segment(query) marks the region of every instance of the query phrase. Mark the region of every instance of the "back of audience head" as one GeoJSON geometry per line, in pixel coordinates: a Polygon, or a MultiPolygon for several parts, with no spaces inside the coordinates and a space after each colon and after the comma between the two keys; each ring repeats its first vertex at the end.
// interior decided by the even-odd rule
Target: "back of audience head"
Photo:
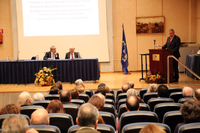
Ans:
{"type": "Polygon", "coordinates": [[[71,102],[71,95],[70,91],[64,90],[60,92],[60,101],[63,102],[71,102]]]}
{"type": "Polygon", "coordinates": [[[110,90],[108,86],[105,86],[105,89],[106,93],[110,93],[110,90]]]}
{"type": "Polygon", "coordinates": [[[53,88],[52,86],[49,92],[49,94],[59,94],[59,88],[57,86],[53,86],[53,88]]]}
{"type": "Polygon", "coordinates": [[[164,97],[168,98],[169,97],[169,93],[168,88],[166,85],[159,85],[158,88],[158,96],[160,97],[164,97]]]}
{"type": "Polygon", "coordinates": [[[20,107],[15,104],[9,104],[5,105],[5,106],[1,108],[0,113],[0,115],[7,114],[20,114],[20,107]]]}
{"type": "Polygon", "coordinates": [[[180,110],[184,120],[184,124],[185,123],[200,122],[200,112],[199,114],[200,110],[200,102],[196,100],[192,99],[187,99],[181,107],[180,110]]]}
{"type": "Polygon", "coordinates": [[[137,91],[136,90],[131,88],[131,90],[130,88],[127,92],[127,97],[131,96],[132,95],[136,96],[137,95],[137,91]]]}
{"type": "Polygon", "coordinates": [[[34,101],[45,100],[44,95],[41,93],[35,93],[33,97],[33,99],[34,101]]]}
{"type": "Polygon", "coordinates": [[[106,86],[106,84],[105,83],[101,83],[97,86],[99,87],[97,88],[106,86]]]}
{"type": "Polygon", "coordinates": [[[97,93],[100,93],[106,97],[106,91],[105,87],[107,86],[103,86],[103,85],[97,88],[97,93]]]}
{"type": "Polygon", "coordinates": [[[77,85],[74,89],[78,90],[79,94],[85,94],[85,90],[83,86],[81,85],[77,85]]]}
{"type": "Polygon", "coordinates": [[[136,111],[140,109],[140,103],[137,97],[138,96],[134,96],[133,95],[129,96],[126,100],[126,107],[127,111],[136,111]]]}
{"type": "Polygon", "coordinates": [[[82,127],[94,127],[96,129],[98,123],[99,113],[99,112],[96,107],[95,108],[92,104],[88,103],[84,103],[86,104],[83,104],[80,106],[76,120],[77,124],[82,127]]]}
{"type": "Polygon", "coordinates": [[[130,86],[127,84],[126,84],[122,85],[121,89],[122,87],[122,92],[124,93],[128,91],[129,88],[130,90],[130,86]]]}
{"type": "Polygon", "coordinates": [[[191,87],[185,86],[182,91],[183,98],[184,97],[192,97],[194,93],[193,89],[191,87]]]}
{"type": "Polygon", "coordinates": [[[71,90],[70,91],[71,95],[71,99],[79,99],[79,93],[77,89],[73,89],[71,90]]]}
{"type": "Polygon", "coordinates": [[[34,111],[31,115],[31,120],[30,121],[32,125],[49,125],[49,116],[47,110],[43,109],[38,109],[34,111]]]}
{"type": "Polygon", "coordinates": [[[147,93],[150,92],[157,92],[158,85],[156,84],[151,84],[147,91],[147,93]]]}
{"type": "Polygon", "coordinates": [[[58,90],[63,90],[62,83],[61,81],[57,81],[55,85],[56,86],[60,89],[58,90]]]}
{"type": "Polygon", "coordinates": [[[85,89],[85,86],[82,80],[83,79],[77,79],[75,82],[76,87],[78,85],[79,85],[83,86],[85,89]]]}
{"type": "Polygon", "coordinates": [[[194,98],[199,101],[200,101],[200,89],[197,89],[195,92],[194,98]]]}
{"type": "Polygon", "coordinates": [[[57,100],[52,100],[49,104],[46,109],[48,113],[66,113],[63,107],[63,103],[62,105],[61,101],[57,100]]]}
{"type": "Polygon", "coordinates": [[[139,133],[166,133],[162,128],[155,124],[149,124],[147,125],[143,128],[141,129],[139,133]]]}
{"type": "Polygon", "coordinates": [[[30,105],[32,101],[30,94],[28,92],[24,91],[25,92],[20,93],[19,97],[18,102],[20,105],[30,105]]]}
{"type": "Polygon", "coordinates": [[[134,84],[133,81],[130,81],[126,83],[131,87],[129,88],[134,88],[134,84]]]}
{"type": "Polygon", "coordinates": [[[88,103],[90,103],[94,106],[100,111],[102,111],[104,106],[104,102],[99,96],[95,95],[93,96],[89,99],[88,103]]]}
{"type": "Polygon", "coordinates": [[[105,96],[103,94],[99,93],[97,93],[96,96],[99,96],[103,101],[105,104],[105,96]]]}
{"type": "Polygon", "coordinates": [[[3,121],[2,128],[2,133],[26,133],[28,129],[29,125],[27,119],[25,117],[17,116],[11,116],[7,118],[3,121]]]}

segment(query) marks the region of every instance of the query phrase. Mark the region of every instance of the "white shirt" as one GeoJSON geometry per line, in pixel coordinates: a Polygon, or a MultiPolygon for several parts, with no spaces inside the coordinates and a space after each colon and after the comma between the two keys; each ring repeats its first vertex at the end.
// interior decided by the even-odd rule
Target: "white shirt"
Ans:
{"type": "Polygon", "coordinates": [[[55,59],[55,57],[54,53],[51,52],[51,58],[54,59],[55,59]]]}
{"type": "MultiPolygon", "coordinates": [[[[73,51],[73,60],[75,58],[74,53],[73,51]]],[[[70,52],[70,59],[72,59],[71,54],[70,52]]]]}

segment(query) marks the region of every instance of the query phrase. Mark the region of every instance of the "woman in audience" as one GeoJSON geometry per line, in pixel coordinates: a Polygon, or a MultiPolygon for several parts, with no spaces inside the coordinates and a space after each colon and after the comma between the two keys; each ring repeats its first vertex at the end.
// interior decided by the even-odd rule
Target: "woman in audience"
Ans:
{"type": "Polygon", "coordinates": [[[155,124],[149,124],[147,125],[143,128],[141,129],[139,133],[166,133],[162,128],[155,124]]]}
{"type": "Polygon", "coordinates": [[[70,89],[71,95],[71,99],[79,99],[79,93],[77,89],[72,89],[71,91],[70,89]]]}
{"type": "Polygon", "coordinates": [[[81,94],[85,94],[86,92],[85,93],[85,89],[82,85],[78,85],[73,89],[77,89],[80,95],[81,94]]]}
{"type": "Polygon", "coordinates": [[[150,92],[157,92],[158,85],[156,84],[151,84],[147,91],[147,93],[150,92]]]}
{"type": "Polygon", "coordinates": [[[53,86],[53,88],[52,86],[49,92],[49,94],[59,94],[59,88],[57,86],[53,86]]]}
{"type": "Polygon", "coordinates": [[[110,93],[110,91],[109,87],[105,86],[106,93],[110,93]]]}
{"type": "Polygon", "coordinates": [[[63,107],[63,104],[58,100],[52,100],[49,104],[46,109],[48,113],[66,113],[63,107]]]}
{"type": "Polygon", "coordinates": [[[190,123],[196,122],[200,122],[200,102],[194,99],[189,99],[187,100],[186,100],[182,106],[181,105],[180,111],[183,117],[184,121],[185,122],[177,124],[176,129],[175,127],[174,133],[178,133],[178,131],[179,127],[180,127],[185,124],[190,123]]]}
{"type": "MultiPolygon", "coordinates": [[[[99,111],[103,110],[104,105],[104,101],[98,96],[95,95],[93,96],[89,99],[88,103],[90,103],[98,109],[99,111]]],[[[103,119],[99,113],[99,117],[98,122],[101,124],[105,124],[104,120],[103,119]]]]}
{"type": "Polygon", "coordinates": [[[1,108],[0,113],[0,115],[7,114],[20,114],[20,107],[15,104],[9,104],[5,105],[5,106],[1,108]]]}
{"type": "Polygon", "coordinates": [[[55,85],[56,86],[60,89],[58,90],[63,90],[62,83],[61,81],[57,81],[55,85]]]}

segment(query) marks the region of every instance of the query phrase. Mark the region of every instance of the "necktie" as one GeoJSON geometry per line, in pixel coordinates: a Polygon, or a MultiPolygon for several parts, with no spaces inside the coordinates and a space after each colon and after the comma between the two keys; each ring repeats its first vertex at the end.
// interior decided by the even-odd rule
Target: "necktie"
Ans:
{"type": "Polygon", "coordinates": [[[55,59],[55,55],[53,53],[52,55],[52,59],[55,59]]]}
{"type": "Polygon", "coordinates": [[[172,40],[172,36],[170,39],[170,44],[172,40]]]}
{"type": "Polygon", "coordinates": [[[73,60],[73,54],[72,52],[71,57],[73,60]]]}

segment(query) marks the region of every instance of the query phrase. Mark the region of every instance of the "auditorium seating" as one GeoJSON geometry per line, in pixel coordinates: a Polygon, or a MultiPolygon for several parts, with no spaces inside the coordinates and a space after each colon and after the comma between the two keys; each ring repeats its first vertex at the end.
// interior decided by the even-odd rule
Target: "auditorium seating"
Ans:
{"type": "Polygon", "coordinates": [[[30,124],[29,129],[34,128],[36,130],[40,133],[61,133],[60,129],[58,127],[50,125],[31,125],[30,124]]]}
{"type": "Polygon", "coordinates": [[[49,113],[50,121],[49,125],[53,125],[58,127],[60,129],[61,133],[66,133],[70,127],[74,125],[72,116],[68,114],[58,113],[49,113]]]}
{"type": "Polygon", "coordinates": [[[142,122],[158,122],[158,117],[156,113],[148,111],[129,111],[131,112],[126,112],[122,114],[120,118],[119,133],[121,133],[123,127],[128,124],[142,122]]]}
{"type": "Polygon", "coordinates": [[[85,103],[85,101],[80,99],[71,99],[71,103],[77,104],[81,105],[85,103]]]}
{"type": "Polygon", "coordinates": [[[32,104],[34,105],[38,105],[44,107],[46,109],[48,105],[51,101],[49,100],[40,100],[36,101],[33,101],[32,104]]]}
{"type": "MultiPolygon", "coordinates": [[[[145,123],[138,123],[128,124],[123,127],[122,132],[123,133],[139,133],[140,130],[148,124],[151,124],[147,122],[143,122],[145,123]]],[[[167,133],[171,133],[170,127],[165,124],[159,123],[152,123],[158,125],[159,126],[167,133]]]]}
{"type": "Polygon", "coordinates": [[[115,103],[115,97],[113,93],[106,93],[106,99],[112,99],[115,103]]]}
{"type": "Polygon", "coordinates": [[[168,111],[170,112],[166,112],[164,115],[162,123],[163,123],[169,126],[171,130],[172,133],[173,133],[175,128],[178,123],[183,123],[184,121],[182,115],[180,111],[168,111]]]}
{"type": "Polygon", "coordinates": [[[170,87],[168,88],[169,94],[169,95],[174,92],[182,92],[182,89],[180,88],[174,87],[170,87]]]}
{"type": "Polygon", "coordinates": [[[200,123],[198,122],[199,123],[195,123],[185,124],[183,125],[179,128],[178,133],[200,133],[200,123]]]}
{"type": "Polygon", "coordinates": [[[99,112],[103,119],[106,125],[107,124],[113,126],[113,127],[116,131],[116,121],[115,117],[112,113],[101,111],[99,111],[99,112]]]}
{"type": "Polygon", "coordinates": [[[115,94],[113,89],[110,89],[110,93],[112,93],[114,95],[115,94]]]}
{"type": "Polygon", "coordinates": [[[187,99],[193,99],[193,97],[186,97],[179,99],[178,102],[179,103],[183,104],[187,99]]]}
{"type": "Polygon", "coordinates": [[[26,115],[30,118],[31,118],[31,115],[35,110],[40,109],[45,109],[41,106],[24,106],[20,108],[20,113],[26,115]]]}
{"type": "Polygon", "coordinates": [[[111,99],[107,99],[106,97],[105,102],[106,104],[110,104],[114,106],[115,104],[115,102],[111,99]]]}
{"type": "Polygon", "coordinates": [[[79,94],[79,99],[86,101],[84,102],[87,103],[90,98],[87,94],[79,94]]]}
{"type": "Polygon", "coordinates": [[[71,115],[73,119],[73,123],[76,124],[76,119],[79,108],[78,106],[69,104],[63,104],[63,107],[66,113],[71,115]]]}
{"type": "Polygon", "coordinates": [[[155,110],[154,109],[154,107],[156,104],[170,102],[174,102],[174,100],[170,98],[152,98],[148,100],[148,104],[150,107],[151,111],[155,110]]]}
{"type": "Polygon", "coordinates": [[[116,116],[115,111],[115,107],[113,105],[109,104],[104,104],[104,107],[102,111],[109,112],[113,114],[115,116],[116,116]]]}
{"type": "Polygon", "coordinates": [[[20,114],[3,114],[5,115],[0,115],[0,127],[2,127],[2,124],[4,120],[5,119],[11,116],[20,116],[26,118],[29,124],[30,124],[30,117],[26,116],[28,115],[20,114]]]}
{"type": "Polygon", "coordinates": [[[93,91],[88,89],[85,89],[86,95],[87,93],[89,97],[92,97],[93,93],[93,91]]]}
{"type": "Polygon", "coordinates": [[[143,95],[147,92],[148,88],[141,88],[139,92],[140,97],[143,98],[143,95]]]}
{"type": "Polygon", "coordinates": [[[117,106],[117,110],[119,113],[119,108],[121,105],[126,103],[126,98],[122,98],[124,99],[120,99],[118,102],[117,106]]]}
{"type": "Polygon", "coordinates": [[[157,104],[154,108],[154,112],[158,115],[159,121],[161,123],[163,119],[164,114],[169,111],[178,111],[180,108],[182,104],[178,103],[159,103],[161,104],[157,104]]]}
{"type": "Polygon", "coordinates": [[[123,93],[122,90],[123,89],[118,89],[117,91],[116,98],[117,98],[119,94],[123,93]]]}
{"type": "Polygon", "coordinates": [[[59,94],[47,94],[49,95],[44,95],[46,101],[47,100],[59,100],[59,94]]]}
{"type": "Polygon", "coordinates": [[[183,98],[182,92],[172,92],[169,96],[169,98],[173,99],[175,103],[176,102],[177,103],[179,99],[183,98]]]}
{"type": "Polygon", "coordinates": [[[122,93],[118,95],[117,99],[118,101],[117,102],[122,99],[127,98],[127,93],[122,93]]]}
{"type": "Polygon", "coordinates": [[[158,97],[157,92],[148,92],[150,93],[146,93],[143,95],[143,99],[145,103],[148,103],[148,100],[152,98],[157,98],[158,97]]]}

